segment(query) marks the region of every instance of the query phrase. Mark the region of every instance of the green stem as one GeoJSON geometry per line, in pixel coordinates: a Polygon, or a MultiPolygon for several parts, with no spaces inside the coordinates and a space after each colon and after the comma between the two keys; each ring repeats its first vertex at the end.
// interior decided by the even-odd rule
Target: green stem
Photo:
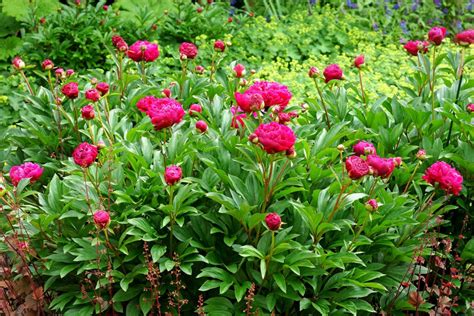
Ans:
{"type": "Polygon", "coordinates": [[[404,190],[402,193],[403,194],[405,194],[408,190],[411,184],[412,180],[413,180],[416,173],[416,172],[421,164],[421,161],[419,161],[417,165],[415,167],[413,173],[412,173],[404,190]]]}
{"type": "Polygon", "coordinates": [[[19,70],[20,73],[24,80],[31,95],[35,95],[33,90],[30,84],[28,79],[24,73],[23,70],[19,70]]]}
{"type": "Polygon", "coordinates": [[[431,85],[432,103],[432,120],[435,120],[435,79],[436,61],[436,46],[433,47],[433,51],[432,72],[432,81],[431,85]]]}
{"type": "MultiPolygon", "coordinates": [[[[460,65],[458,70],[459,80],[457,88],[456,95],[455,103],[456,105],[459,101],[460,90],[461,88],[463,76],[464,56],[464,48],[462,48],[461,51],[461,56],[460,65]]],[[[451,119],[450,125],[448,133],[447,142],[447,146],[449,145],[452,131],[453,125],[453,119],[451,119]]],[[[453,110],[453,115],[455,115],[454,111],[453,110]]]]}
{"type": "Polygon", "coordinates": [[[362,99],[365,105],[366,110],[368,109],[368,105],[364,89],[363,84],[362,75],[362,71],[359,67],[359,78],[361,91],[362,99]]]}
{"type": "Polygon", "coordinates": [[[317,89],[318,93],[320,97],[321,103],[323,107],[325,113],[326,123],[329,130],[331,127],[331,126],[327,109],[326,104],[325,104],[321,89],[320,88],[317,82],[317,78],[314,78],[314,82],[317,89]]]}

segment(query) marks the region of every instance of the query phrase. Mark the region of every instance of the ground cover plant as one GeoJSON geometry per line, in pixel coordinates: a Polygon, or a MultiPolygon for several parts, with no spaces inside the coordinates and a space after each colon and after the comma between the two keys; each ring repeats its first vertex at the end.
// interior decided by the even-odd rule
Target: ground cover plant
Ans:
{"type": "MultiPolygon", "coordinates": [[[[299,24],[284,24],[241,13],[250,22],[214,30],[206,24],[192,39],[186,37],[189,32],[168,25],[169,37],[162,46],[152,24],[131,34],[128,28],[102,33],[105,37],[89,48],[92,56],[96,50],[108,53],[87,61],[97,65],[82,70],[77,59],[73,67],[67,64],[67,51],[53,50],[59,61],[27,54],[15,56],[10,64],[16,83],[16,123],[2,129],[0,188],[1,277],[0,304],[5,313],[79,315],[105,314],[109,315],[371,315],[437,315],[473,313],[473,263],[474,259],[472,182],[474,167],[473,130],[472,28],[448,33],[443,25],[425,28],[423,35],[387,45],[378,32],[351,29],[351,15],[341,25],[347,33],[331,25],[325,36],[339,42],[313,49],[310,42],[289,42],[283,32],[302,32],[307,8],[292,15],[299,24]],[[251,34],[270,49],[242,51],[251,34]],[[366,34],[375,36],[374,43],[357,44],[366,34]],[[264,24],[274,36],[257,32],[264,24]]],[[[166,24],[182,16],[184,30],[191,28],[191,14],[215,14],[213,23],[234,23],[239,14],[229,19],[223,3],[203,2],[193,4],[181,2],[177,10],[164,17],[166,24]]],[[[65,9],[62,14],[105,14],[101,3],[94,5],[81,4],[65,9]]],[[[311,15],[342,17],[330,7],[313,7],[311,15]]],[[[306,29],[319,35],[322,21],[306,29]]]]}

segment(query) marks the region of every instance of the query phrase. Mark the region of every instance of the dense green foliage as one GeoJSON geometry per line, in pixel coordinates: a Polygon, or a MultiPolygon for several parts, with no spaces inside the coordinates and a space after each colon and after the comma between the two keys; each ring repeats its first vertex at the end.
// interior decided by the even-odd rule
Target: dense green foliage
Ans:
{"type": "MultiPolygon", "coordinates": [[[[61,11],[47,16],[45,25],[19,18],[26,29],[19,52],[27,67],[6,70],[2,81],[0,119],[2,142],[0,150],[1,239],[0,249],[13,273],[0,276],[18,294],[8,307],[68,315],[116,314],[139,315],[170,313],[174,315],[314,315],[438,313],[472,314],[474,246],[472,235],[474,159],[472,113],[465,108],[473,101],[472,48],[454,44],[450,14],[444,21],[452,32],[439,47],[431,46],[428,54],[407,55],[399,43],[398,14],[375,13],[376,5],[364,0],[356,11],[334,1],[328,6],[297,7],[283,1],[267,1],[260,7],[245,1],[258,15],[238,10],[230,22],[227,5],[223,2],[203,6],[181,1],[171,8],[139,6],[155,1],[119,1],[104,11],[102,4],[61,6],[61,11]],[[258,80],[276,81],[287,85],[293,96],[285,112],[295,111],[298,115],[287,124],[296,133],[295,154],[268,153],[250,141],[256,128],[279,117],[275,106],[244,118],[245,127],[234,128],[231,107],[236,104],[235,92],[243,92],[258,80]],[[388,178],[368,175],[351,181],[345,161],[353,155],[353,146],[360,140],[372,142],[379,156],[403,159],[388,178]],[[157,131],[148,116],[137,109],[137,102],[147,96],[161,97],[165,88],[187,111],[181,123],[157,131]],[[465,178],[459,196],[421,179],[427,168],[437,161],[447,161],[465,178]],[[130,45],[138,39],[158,42],[161,56],[154,62],[135,62],[114,48],[110,37],[119,33],[130,45]],[[14,185],[11,167],[27,161],[38,163],[45,171],[35,184],[25,179],[14,185]],[[98,158],[83,168],[72,158],[74,149],[83,141],[100,147],[98,158]],[[322,69],[336,62],[342,67],[345,79],[325,83],[322,74],[308,77],[310,65],[322,69]],[[177,48],[182,41],[193,41],[200,51],[195,59],[183,59],[177,48]],[[51,58],[57,67],[76,70],[74,75],[62,77],[40,67],[44,58],[51,58]],[[84,95],[99,82],[108,82],[111,90],[94,103],[84,95]],[[165,182],[165,167],[179,164],[184,177],[173,186],[165,182]],[[69,82],[79,83],[79,97],[71,100],[60,90],[69,82]],[[94,222],[93,213],[105,209],[112,219],[104,228],[94,222]],[[264,218],[270,213],[278,213],[284,224],[273,231],[264,218]],[[92,103],[96,115],[90,121],[81,116],[81,108],[92,103]],[[246,75],[238,79],[232,69],[238,62],[246,65],[246,75]],[[365,65],[360,70],[352,66],[355,55],[365,54],[365,65]],[[216,38],[227,42],[224,53],[213,50],[216,38]],[[200,104],[203,113],[188,114],[192,104],[200,104]],[[195,128],[199,119],[209,126],[203,134],[195,128]],[[391,33],[373,30],[373,21],[391,33]],[[378,209],[367,207],[370,199],[377,200],[378,209]],[[426,157],[416,156],[419,149],[426,150],[426,157]],[[204,66],[203,74],[195,70],[198,65],[204,66]]],[[[431,4],[410,18],[416,38],[425,38],[428,27],[415,23],[438,9],[431,4]]],[[[457,13],[464,3],[448,8],[457,13]]],[[[469,15],[462,18],[468,29],[469,15]]]]}

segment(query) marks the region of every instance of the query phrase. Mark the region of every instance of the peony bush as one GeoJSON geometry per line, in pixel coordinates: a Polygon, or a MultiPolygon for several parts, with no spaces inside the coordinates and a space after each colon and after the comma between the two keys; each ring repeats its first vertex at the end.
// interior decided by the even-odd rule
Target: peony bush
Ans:
{"type": "Polygon", "coordinates": [[[357,315],[427,313],[434,315],[465,314],[472,313],[472,263],[474,259],[472,233],[473,118],[471,109],[473,86],[468,70],[472,48],[472,29],[453,36],[438,26],[421,38],[398,47],[407,51],[401,63],[412,66],[412,74],[407,74],[403,97],[376,96],[364,92],[365,76],[372,61],[360,50],[353,57],[351,70],[331,61],[320,71],[315,65],[301,72],[312,89],[304,90],[304,103],[295,100],[293,87],[246,69],[245,61],[226,63],[224,57],[233,50],[224,40],[216,39],[203,48],[186,41],[171,51],[174,73],[163,77],[159,43],[154,38],[142,39],[130,45],[118,34],[111,34],[108,46],[114,66],[103,71],[65,71],[51,59],[43,61],[39,82],[32,85],[24,74],[29,68],[28,56],[17,56],[11,64],[28,86],[19,124],[8,132],[9,158],[0,176],[2,252],[8,258],[3,280],[8,287],[5,310],[15,310],[13,297],[25,296],[25,309],[35,313],[74,315],[110,314],[143,315],[315,315],[352,314],[357,315]],[[446,48],[449,35],[457,44],[446,48]]]}

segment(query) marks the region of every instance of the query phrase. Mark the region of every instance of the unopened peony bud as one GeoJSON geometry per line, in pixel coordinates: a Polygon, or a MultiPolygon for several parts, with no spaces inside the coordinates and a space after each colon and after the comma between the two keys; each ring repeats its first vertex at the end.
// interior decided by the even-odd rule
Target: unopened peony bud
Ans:
{"type": "Polygon", "coordinates": [[[301,106],[302,112],[305,112],[309,109],[309,105],[305,103],[302,103],[301,106]]]}
{"type": "Polygon", "coordinates": [[[54,64],[51,60],[47,59],[42,62],[42,66],[43,70],[50,70],[54,68],[54,64]]]}
{"type": "Polygon", "coordinates": [[[291,159],[296,158],[297,154],[294,148],[294,147],[291,148],[286,151],[286,156],[291,159]]]}
{"type": "Polygon", "coordinates": [[[280,229],[282,223],[281,221],[281,217],[276,213],[268,213],[265,218],[265,222],[268,228],[273,231],[280,229]]]}
{"type": "Polygon", "coordinates": [[[208,127],[207,123],[201,120],[199,121],[197,121],[195,126],[197,130],[201,133],[205,133],[207,131],[208,127]]]}
{"type": "Polygon", "coordinates": [[[250,134],[248,138],[250,142],[254,143],[255,144],[259,143],[258,142],[258,138],[256,134],[255,133],[251,133],[253,134],[250,134]]]}
{"type": "Polygon", "coordinates": [[[110,223],[110,216],[108,212],[104,210],[99,210],[94,213],[93,218],[94,222],[99,229],[103,229],[107,227],[110,223]]]}
{"type": "Polygon", "coordinates": [[[226,47],[225,43],[221,40],[216,40],[214,43],[214,50],[217,52],[224,52],[226,47]]]}
{"type": "Polygon", "coordinates": [[[17,57],[14,58],[12,62],[13,67],[18,70],[22,70],[26,66],[24,62],[21,58],[17,56],[17,57]]]}
{"type": "Polygon", "coordinates": [[[365,208],[371,212],[373,212],[377,210],[378,208],[378,204],[376,200],[375,199],[371,199],[367,201],[365,205],[365,208]]]}
{"type": "Polygon", "coordinates": [[[345,146],[343,144],[339,144],[337,147],[337,150],[341,152],[343,152],[345,150],[345,146]]]}
{"type": "Polygon", "coordinates": [[[196,9],[197,13],[202,13],[203,12],[203,8],[201,7],[199,7],[196,9]]]}
{"type": "Polygon", "coordinates": [[[164,176],[165,180],[166,183],[171,186],[181,180],[182,176],[182,170],[179,166],[173,165],[166,167],[164,176]]]}
{"type": "Polygon", "coordinates": [[[243,87],[247,85],[248,83],[248,82],[245,78],[241,78],[239,82],[239,85],[243,87]]]}
{"type": "Polygon", "coordinates": [[[308,76],[311,78],[315,78],[319,76],[320,74],[319,69],[315,67],[311,67],[308,73],[308,76]]]}
{"type": "Polygon", "coordinates": [[[202,107],[198,104],[192,104],[189,109],[188,114],[192,116],[195,115],[197,114],[195,113],[202,113],[202,107]]]}
{"type": "Polygon", "coordinates": [[[82,118],[86,120],[90,120],[94,119],[95,115],[94,107],[91,105],[85,105],[81,110],[81,114],[82,118]]]}
{"type": "Polygon", "coordinates": [[[69,69],[67,70],[66,71],[66,77],[70,77],[71,76],[75,73],[73,69],[69,69]]]}
{"type": "Polygon", "coordinates": [[[0,184],[0,197],[3,197],[7,192],[7,191],[4,185],[2,184],[0,184]]]}
{"type": "Polygon", "coordinates": [[[205,70],[205,68],[203,66],[199,65],[198,64],[195,68],[195,72],[199,74],[203,74],[205,70]]]}
{"type": "Polygon", "coordinates": [[[97,146],[98,150],[100,150],[106,148],[106,145],[104,141],[100,140],[99,142],[98,140],[97,146]]]}
{"type": "Polygon", "coordinates": [[[166,88],[162,90],[162,95],[165,97],[169,98],[171,95],[171,90],[167,88],[166,88]]]}

